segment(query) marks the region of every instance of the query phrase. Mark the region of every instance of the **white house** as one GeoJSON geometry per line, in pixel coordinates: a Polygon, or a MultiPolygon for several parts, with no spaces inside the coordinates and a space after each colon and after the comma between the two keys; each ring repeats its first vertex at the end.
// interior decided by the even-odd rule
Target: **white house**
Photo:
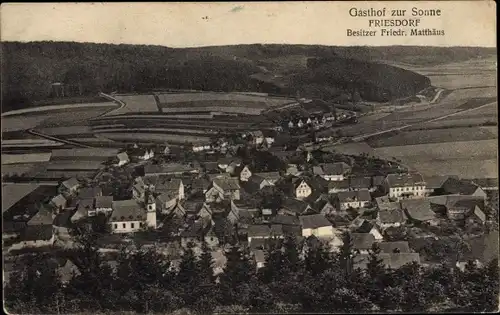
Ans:
{"type": "Polygon", "coordinates": [[[302,199],[306,198],[312,194],[312,189],[310,185],[304,180],[299,178],[297,178],[294,183],[294,189],[295,197],[298,199],[302,199]]]}
{"type": "Polygon", "coordinates": [[[297,123],[297,127],[302,128],[304,125],[303,121],[300,119],[299,120],[297,123]]]}
{"type": "Polygon", "coordinates": [[[113,211],[113,196],[99,196],[95,198],[95,214],[103,213],[107,215],[113,211]]]}
{"type": "Polygon", "coordinates": [[[117,162],[116,165],[118,166],[122,166],[129,163],[130,161],[128,154],[125,152],[120,152],[122,153],[118,153],[116,157],[117,158],[117,162]]]}
{"type": "Polygon", "coordinates": [[[211,149],[211,145],[209,144],[194,144],[192,148],[193,152],[198,152],[207,151],[211,149]]]}
{"type": "Polygon", "coordinates": [[[314,215],[299,216],[299,220],[302,228],[302,237],[308,237],[313,235],[319,238],[333,238],[335,235],[334,229],[330,221],[322,214],[312,214],[314,215]]]}
{"type": "Polygon", "coordinates": [[[249,225],[247,232],[248,243],[252,243],[252,239],[257,239],[280,238],[284,238],[284,234],[282,225],[276,224],[269,225],[249,225]]]}
{"type": "Polygon", "coordinates": [[[248,166],[244,166],[240,173],[240,180],[243,181],[248,181],[248,179],[252,176],[252,172],[250,170],[248,166]]]}
{"type": "Polygon", "coordinates": [[[146,226],[156,228],[156,205],[153,199],[148,197],[148,202],[146,205],[134,199],[117,201],[113,201],[113,211],[109,220],[111,227],[112,233],[128,233],[135,232],[146,226]]]}
{"type": "Polygon", "coordinates": [[[73,177],[61,183],[61,190],[65,192],[72,193],[76,192],[80,186],[80,185],[77,179],[73,177]]]}
{"type": "Polygon", "coordinates": [[[265,265],[266,260],[265,259],[265,254],[263,250],[254,250],[253,253],[254,259],[256,264],[256,268],[257,270],[264,267],[265,265]]]}
{"type": "Polygon", "coordinates": [[[417,198],[421,198],[425,197],[426,193],[426,184],[423,178],[420,174],[389,174],[386,178],[385,183],[390,198],[399,200],[400,199],[417,198]]]}
{"type": "Polygon", "coordinates": [[[354,209],[366,207],[370,203],[371,199],[371,196],[368,190],[361,190],[359,191],[338,192],[337,197],[337,205],[339,210],[345,210],[349,208],[354,208],[354,209]]]}
{"type": "Polygon", "coordinates": [[[350,172],[351,169],[350,166],[343,162],[339,162],[337,163],[325,163],[318,166],[313,167],[313,173],[321,177],[326,180],[331,181],[341,181],[345,179],[345,175],[350,172]]]}

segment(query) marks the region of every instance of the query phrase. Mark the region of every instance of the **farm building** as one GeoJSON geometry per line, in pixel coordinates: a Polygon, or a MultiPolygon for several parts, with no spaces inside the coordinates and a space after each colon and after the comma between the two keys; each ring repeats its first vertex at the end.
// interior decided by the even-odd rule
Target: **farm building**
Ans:
{"type": "Polygon", "coordinates": [[[426,191],[426,184],[423,178],[420,174],[389,174],[386,178],[386,188],[388,189],[389,197],[394,199],[415,198],[424,198],[426,191]]]}

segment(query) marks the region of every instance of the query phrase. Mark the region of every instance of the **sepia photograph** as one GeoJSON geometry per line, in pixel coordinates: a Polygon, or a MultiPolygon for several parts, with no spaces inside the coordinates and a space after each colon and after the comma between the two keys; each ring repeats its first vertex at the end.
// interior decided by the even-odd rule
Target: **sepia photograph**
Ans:
{"type": "Polygon", "coordinates": [[[2,3],[0,10],[1,58],[1,134],[3,311],[7,314],[152,314],[203,315],[208,314],[491,313],[500,311],[497,58],[496,7],[495,1],[238,1],[234,2],[2,3]]]}

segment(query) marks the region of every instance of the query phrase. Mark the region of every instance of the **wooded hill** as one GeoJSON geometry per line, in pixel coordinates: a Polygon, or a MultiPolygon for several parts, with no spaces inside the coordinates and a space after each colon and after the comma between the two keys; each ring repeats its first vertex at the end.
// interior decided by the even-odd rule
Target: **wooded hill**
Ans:
{"type": "Polygon", "coordinates": [[[225,91],[259,91],[293,95],[299,91],[303,96],[331,98],[345,93],[352,94],[354,89],[364,98],[375,101],[408,96],[430,84],[429,80],[423,76],[387,65],[372,63],[381,60],[411,61],[414,56],[428,56],[425,62],[433,58],[435,62],[466,60],[491,53],[489,49],[478,48],[388,47],[343,47],[292,45],[245,45],[190,48],[171,48],[159,46],[98,44],[66,42],[3,42],[2,46],[2,111],[34,106],[34,102],[54,97],[52,83],[64,83],[69,89],[65,97],[95,96],[99,91],[142,92],[160,88],[168,88],[225,91]],[[275,88],[251,78],[250,75],[263,72],[272,75],[276,73],[285,75],[282,79],[289,82],[288,88],[275,88]],[[329,61],[313,71],[307,64],[310,57],[329,61]]]}

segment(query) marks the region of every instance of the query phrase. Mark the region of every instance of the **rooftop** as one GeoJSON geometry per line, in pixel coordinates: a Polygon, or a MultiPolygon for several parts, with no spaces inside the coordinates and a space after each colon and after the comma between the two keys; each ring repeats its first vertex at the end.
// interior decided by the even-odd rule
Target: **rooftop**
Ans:
{"type": "Polygon", "coordinates": [[[399,250],[400,253],[409,253],[410,249],[409,245],[407,241],[397,241],[393,242],[382,242],[378,243],[379,247],[381,250],[381,252],[388,253],[392,253],[396,251],[394,250],[399,250]]]}
{"type": "Polygon", "coordinates": [[[33,226],[28,226],[23,232],[21,236],[22,241],[27,241],[50,240],[53,236],[53,226],[51,225],[35,225],[33,226]]]}
{"type": "Polygon", "coordinates": [[[235,190],[240,189],[240,187],[239,182],[237,178],[233,178],[223,177],[221,178],[215,178],[213,181],[213,183],[220,187],[221,189],[226,190],[235,190]]]}
{"type": "Polygon", "coordinates": [[[73,188],[79,185],[79,184],[78,180],[74,177],[71,178],[67,180],[62,183],[63,186],[69,189],[73,188]]]}
{"type": "Polygon", "coordinates": [[[141,221],[146,219],[146,212],[142,205],[133,199],[129,199],[131,200],[113,201],[112,206],[113,210],[110,221],[112,222],[129,221],[141,221]]]}
{"type": "Polygon", "coordinates": [[[387,180],[390,188],[391,187],[409,187],[419,185],[425,185],[425,183],[423,177],[419,174],[390,174],[388,175],[387,176],[387,180]]]}
{"type": "Polygon", "coordinates": [[[113,202],[113,196],[99,196],[95,198],[95,208],[112,208],[113,202]]]}
{"type": "Polygon", "coordinates": [[[99,195],[102,195],[102,189],[99,187],[84,187],[86,188],[82,188],[79,190],[78,197],[82,199],[94,198],[99,195]]]}
{"type": "Polygon", "coordinates": [[[340,202],[361,201],[369,201],[371,200],[371,196],[369,191],[365,190],[361,190],[359,191],[342,191],[337,193],[338,198],[340,202]]]}
{"type": "Polygon", "coordinates": [[[322,227],[331,226],[332,226],[331,222],[322,214],[312,214],[314,215],[300,216],[299,217],[300,223],[303,229],[314,229],[322,227]]]}
{"type": "Polygon", "coordinates": [[[479,187],[476,185],[468,181],[462,180],[460,180],[456,178],[449,178],[443,183],[442,188],[445,192],[449,194],[472,195],[479,187]]]}
{"type": "MultiPolygon", "coordinates": [[[[415,262],[420,263],[420,258],[418,253],[382,253],[378,255],[383,261],[384,265],[393,269],[397,269],[408,263],[415,262]]],[[[362,254],[355,256],[354,260],[356,266],[362,269],[366,269],[369,259],[369,254],[362,254]]]]}
{"type": "Polygon", "coordinates": [[[33,184],[30,183],[26,184],[2,184],[2,213],[8,210],[13,206],[40,186],[39,184],[33,184]]]}
{"type": "Polygon", "coordinates": [[[406,219],[404,213],[401,209],[395,209],[393,210],[380,210],[378,213],[378,217],[381,223],[391,224],[392,223],[404,223],[406,219]]]}
{"type": "Polygon", "coordinates": [[[431,220],[435,218],[435,213],[431,210],[430,199],[408,199],[401,201],[401,208],[404,209],[411,218],[421,221],[426,221],[431,220]]]}
{"type": "Polygon", "coordinates": [[[166,163],[168,164],[156,165],[152,164],[148,164],[144,166],[144,172],[146,175],[163,174],[169,174],[189,172],[195,172],[196,170],[195,168],[185,164],[175,163],[166,163]]]}
{"type": "Polygon", "coordinates": [[[367,250],[371,248],[373,243],[375,242],[375,238],[372,234],[368,233],[351,233],[353,242],[353,246],[355,249],[362,250],[367,250]]]}

